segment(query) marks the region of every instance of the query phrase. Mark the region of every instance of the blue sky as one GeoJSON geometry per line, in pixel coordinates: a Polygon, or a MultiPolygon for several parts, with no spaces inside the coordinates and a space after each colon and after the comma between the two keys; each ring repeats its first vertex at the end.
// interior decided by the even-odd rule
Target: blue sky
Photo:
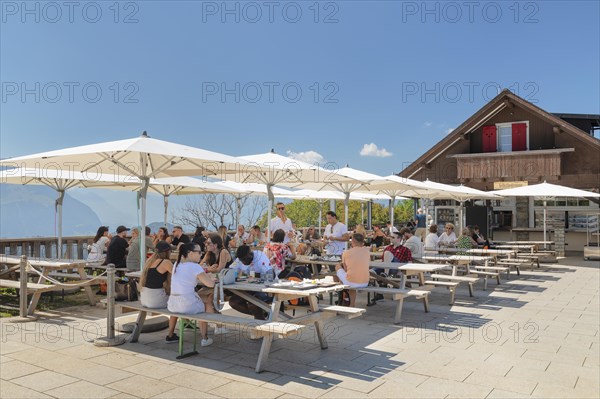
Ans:
{"type": "Polygon", "coordinates": [[[72,10],[35,2],[25,3],[34,12],[27,14],[22,2],[2,2],[0,77],[2,84],[0,140],[2,158],[71,146],[133,137],[145,130],[153,137],[236,155],[264,152],[272,148],[284,154],[290,151],[383,175],[398,172],[495,96],[498,87],[507,88],[551,112],[600,113],[600,10],[598,1],[474,2],[471,11],[461,2],[340,1],[326,2],[273,2],[272,15],[264,2],[225,2],[232,13],[227,14],[222,2],[180,1],[120,2],[117,12],[113,1],[77,2],[72,10]],[[222,99],[222,88],[231,90],[222,99]],[[367,143],[366,155],[359,155],[367,143]]]}

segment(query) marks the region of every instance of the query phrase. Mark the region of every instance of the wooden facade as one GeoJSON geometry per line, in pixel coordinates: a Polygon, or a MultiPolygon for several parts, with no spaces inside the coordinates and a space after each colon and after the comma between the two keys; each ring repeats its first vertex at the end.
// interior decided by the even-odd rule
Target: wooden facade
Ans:
{"type": "MultiPolygon", "coordinates": [[[[484,190],[494,190],[494,182],[505,181],[527,181],[531,184],[547,181],[571,187],[596,191],[600,190],[600,141],[586,132],[524,100],[505,89],[496,97],[441,141],[400,173],[400,176],[423,181],[428,179],[448,184],[466,184],[472,187],[484,190]],[[496,149],[496,131],[498,126],[512,126],[514,133],[524,134],[523,126],[527,125],[525,142],[521,136],[517,150],[500,152],[500,148],[496,149]]],[[[517,142],[513,136],[513,145],[517,142]]]]}

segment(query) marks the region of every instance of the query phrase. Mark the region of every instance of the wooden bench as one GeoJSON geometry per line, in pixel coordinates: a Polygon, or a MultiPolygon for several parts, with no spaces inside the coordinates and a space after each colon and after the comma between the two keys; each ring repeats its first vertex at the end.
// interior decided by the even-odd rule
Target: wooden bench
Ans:
{"type": "Polygon", "coordinates": [[[487,281],[489,277],[495,277],[497,281],[497,284],[500,284],[500,279],[499,274],[498,272],[479,270],[475,269],[471,269],[468,271],[472,274],[476,274],[478,276],[482,276],[484,279],[484,285],[483,289],[487,291],[487,281]]]}
{"type": "Polygon", "coordinates": [[[467,282],[469,290],[469,294],[472,298],[474,295],[474,289],[473,285],[480,279],[476,277],[456,276],[441,274],[433,274],[429,276],[435,280],[445,280],[458,283],[463,282],[467,282]]]}
{"type": "MultiPolygon", "coordinates": [[[[27,282],[27,293],[54,291],[61,290],[62,288],[52,285],[41,284],[29,282],[27,282]]],[[[20,289],[20,281],[0,279],[0,287],[9,288],[20,289]]]]}
{"type": "Polygon", "coordinates": [[[539,262],[540,255],[536,254],[517,254],[517,258],[515,259],[510,259],[511,261],[515,261],[525,263],[530,263],[531,265],[532,272],[534,268],[534,264],[537,264],[537,267],[540,268],[540,260],[539,262]]]}
{"type": "Polygon", "coordinates": [[[384,294],[391,294],[394,301],[396,301],[396,307],[394,321],[396,324],[401,322],[401,316],[404,298],[413,296],[420,300],[422,298],[425,312],[429,312],[428,296],[431,291],[408,289],[395,288],[381,287],[370,286],[362,288],[354,288],[358,292],[362,292],[384,294]]]}
{"type": "Polygon", "coordinates": [[[333,305],[327,306],[320,306],[320,310],[327,313],[332,313],[337,316],[341,316],[348,319],[352,319],[360,316],[367,311],[361,308],[333,305]]]}
{"type": "Polygon", "coordinates": [[[476,265],[471,267],[471,269],[473,269],[491,272],[496,272],[499,274],[503,272],[506,273],[507,280],[510,279],[510,267],[505,265],[501,265],[496,264],[498,265],[492,266],[476,265]]]}
{"type": "Polygon", "coordinates": [[[167,308],[157,309],[152,309],[144,307],[138,302],[126,302],[116,304],[121,307],[123,312],[132,311],[138,311],[139,314],[130,337],[130,342],[137,342],[147,314],[158,314],[173,317],[177,317],[180,319],[179,332],[179,355],[175,358],[182,359],[197,354],[197,345],[196,322],[209,322],[227,326],[231,328],[244,329],[250,333],[250,338],[263,338],[261,347],[255,370],[257,373],[262,371],[268,358],[272,341],[274,337],[286,337],[297,334],[305,327],[304,325],[280,322],[272,322],[212,313],[186,314],[179,314],[171,312],[167,308]],[[185,325],[190,323],[194,328],[194,342],[192,351],[184,353],[183,348],[185,325]]]}
{"type": "Polygon", "coordinates": [[[456,288],[459,284],[458,282],[446,281],[430,280],[426,280],[424,285],[429,285],[445,287],[450,291],[450,305],[454,305],[455,293],[456,288]]]}

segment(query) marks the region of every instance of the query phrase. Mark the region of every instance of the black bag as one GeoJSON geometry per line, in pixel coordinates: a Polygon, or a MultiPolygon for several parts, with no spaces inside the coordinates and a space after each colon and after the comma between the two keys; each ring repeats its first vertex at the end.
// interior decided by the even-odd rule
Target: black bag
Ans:
{"type": "Polygon", "coordinates": [[[340,306],[350,306],[350,295],[349,290],[345,289],[338,292],[338,301],[335,303],[340,306]]]}
{"type": "Polygon", "coordinates": [[[138,296],[136,284],[133,280],[120,279],[115,282],[115,301],[134,301],[138,300],[138,296]]]}

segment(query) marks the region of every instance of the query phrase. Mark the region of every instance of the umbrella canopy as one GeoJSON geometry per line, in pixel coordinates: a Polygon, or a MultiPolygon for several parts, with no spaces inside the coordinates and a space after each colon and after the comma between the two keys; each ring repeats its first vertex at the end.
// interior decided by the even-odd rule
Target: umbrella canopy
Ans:
{"type": "Polygon", "coordinates": [[[600,194],[559,185],[547,183],[545,180],[543,183],[507,189],[493,191],[492,193],[507,197],[517,196],[534,197],[538,197],[544,201],[544,210],[543,225],[544,241],[546,241],[546,224],[547,214],[546,201],[558,197],[573,197],[582,198],[586,197],[591,198],[600,198],[600,194]]]}
{"type": "Polygon", "coordinates": [[[300,188],[319,191],[324,191],[333,190],[343,194],[345,213],[345,224],[348,225],[348,205],[351,193],[355,192],[361,189],[368,191],[367,185],[371,182],[381,179],[380,176],[345,166],[334,172],[327,178],[319,181],[313,181],[300,184],[294,186],[300,188]]]}
{"type": "Polygon", "coordinates": [[[64,197],[66,190],[74,188],[99,188],[122,189],[132,189],[140,185],[139,179],[126,176],[108,174],[88,173],[84,173],[72,171],[47,169],[35,169],[15,168],[0,171],[0,183],[5,184],[32,185],[43,185],[52,188],[57,192],[58,196],[55,202],[55,206],[58,221],[57,226],[57,234],[58,238],[57,249],[57,257],[62,259],[62,208],[64,197]]]}
{"type": "MultiPolygon", "coordinates": [[[[356,179],[347,176],[341,175],[336,171],[322,169],[318,166],[310,164],[277,154],[272,149],[270,153],[258,154],[239,157],[253,165],[245,167],[243,171],[234,175],[234,180],[243,183],[263,183],[266,187],[269,200],[267,229],[270,229],[271,216],[274,196],[273,191],[273,186],[278,185],[289,187],[298,187],[306,184],[322,182],[333,183],[357,183],[356,179]]],[[[268,231],[268,237],[270,237],[270,231],[268,231]]]]}
{"type": "MultiPolygon", "coordinates": [[[[84,173],[92,173],[124,175],[140,179],[142,183],[138,193],[140,201],[141,215],[141,231],[145,231],[146,215],[146,198],[151,178],[174,176],[218,176],[236,173],[246,166],[247,162],[227,155],[151,138],[144,132],[141,137],[130,139],[69,148],[7,159],[0,161],[0,166],[45,170],[49,169],[78,171],[84,173]]],[[[145,258],[144,246],[140,245],[140,269],[145,258]]],[[[257,171],[262,170],[261,165],[252,167],[257,171]]]]}

